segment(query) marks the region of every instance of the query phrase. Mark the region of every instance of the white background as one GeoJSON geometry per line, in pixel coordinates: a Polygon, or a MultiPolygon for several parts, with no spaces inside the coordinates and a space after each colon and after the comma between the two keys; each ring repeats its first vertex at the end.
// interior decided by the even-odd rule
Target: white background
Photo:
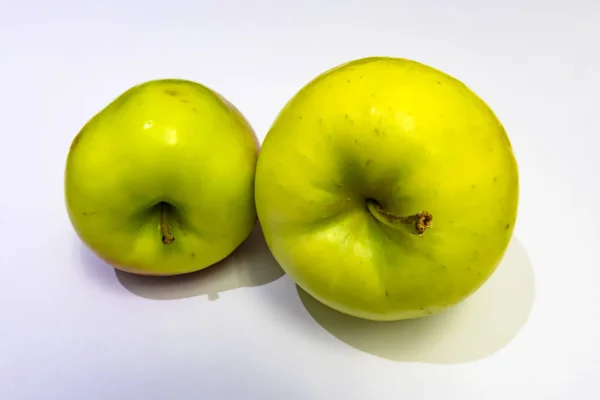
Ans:
{"type": "Polygon", "coordinates": [[[599,399],[600,387],[593,382],[600,370],[600,272],[599,183],[600,3],[596,1],[424,1],[340,0],[276,1],[190,0],[150,1],[0,1],[0,399],[329,399],[599,399]],[[151,78],[174,77],[198,80],[223,94],[245,114],[262,139],[280,108],[301,86],[326,69],[351,59],[373,55],[407,57],[435,66],[461,79],[487,101],[503,122],[514,145],[521,172],[521,200],[515,238],[498,272],[475,296],[456,309],[426,321],[375,325],[339,316],[300,295],[270,257],[258,232],[219,269],[184,280],[146,280],[119,274],[86,251],[72,231],[62,198],[64,163],[71,140],[86,121],[126,88],[151,78]]]}

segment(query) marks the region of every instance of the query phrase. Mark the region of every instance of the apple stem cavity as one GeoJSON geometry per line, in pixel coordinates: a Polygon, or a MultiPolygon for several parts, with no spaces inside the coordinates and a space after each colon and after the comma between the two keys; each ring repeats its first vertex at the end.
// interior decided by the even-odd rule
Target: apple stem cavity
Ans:
{"type": "Polygon", "coordinates": [[[408,227],[411,234],[422,235],[431,226],[433,216],[427,211],[422,211],[416,214],[407,216],[399,216],[386,211],[382,208],[378,202],[372,199],[367,199],[367,207],[370,212],[377,220],[386,225],[393,228],[406,231],[408,227]]]}
{"type": "Polygon", "coordinates": [[[160,223],[162,235],[162,244],[172,244],[175,239],[171,232],[171,228],[167,220],[168,208],[169,207],[164,201],[161,205],[161,223],[160,223]]]}

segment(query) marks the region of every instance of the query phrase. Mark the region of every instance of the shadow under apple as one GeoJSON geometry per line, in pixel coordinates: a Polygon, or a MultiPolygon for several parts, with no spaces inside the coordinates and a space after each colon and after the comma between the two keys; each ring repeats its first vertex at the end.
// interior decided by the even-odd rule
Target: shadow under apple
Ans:
{"type": "Polygon", "coordinates": [[[484,358],[500,350],[512,340],[526,323],[533,305],[534,297],[534,277],[532,265],[523,244],[514,236],[504,258],[495,272],[479,290],[459,305],[429,317],[395,322],[373,322],[351,317],[336,311],[322,304],[297,286],[299,297],[308,312],[316,322],[338,339],[359,350],[393,361],[451,364],[469,362],[484,358]]]}
{"type": "Polygon", "coordinates": [[[146,298],[156,300],[172,300],[207,295],[209,300],[217,300],[220,293],[245,287],[251,287],[260,286],[274,281],[283,276],[284,272],[272,256],[266,244],[259,224],[256,224],[248,238],[229,256],[220,262],[200,271],[183,275],[165,277],[145,276],[137,275],[114,269],[117,278],[121,285],[133,294],[146,298]]]}

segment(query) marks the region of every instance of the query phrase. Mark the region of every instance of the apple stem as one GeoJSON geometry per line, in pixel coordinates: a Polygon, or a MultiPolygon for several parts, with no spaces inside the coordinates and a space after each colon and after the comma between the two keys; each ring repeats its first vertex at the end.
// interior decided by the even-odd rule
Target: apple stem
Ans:
{"type": "Polygon", "coordinates": [[[167,220],[167,211],[168,205],[162,202],[161,207],[161,220],[162,244],[171,244],[175,239],[171,232],[171,228],[167,220]]]}
{"type": "Polygon", "coordinates": [[[375,200],[369,199],[367,201],[367,206],[372,215],[379,221],[390,227],[397,229],[403,229],[410,226],[410,232],[414,234],[421,235],[425,232],[425,230],[431,227],[432,215],[426,211],[423,211],[413,215],[405,216],[399,216],[385,211],[375,200]]]}

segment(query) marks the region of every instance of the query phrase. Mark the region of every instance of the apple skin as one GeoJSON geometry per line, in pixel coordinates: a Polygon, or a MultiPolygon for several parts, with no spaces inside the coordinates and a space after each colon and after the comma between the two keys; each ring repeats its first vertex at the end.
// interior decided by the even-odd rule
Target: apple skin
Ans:
{"type": "Polygon", "coordinates": [[[65,195],[69,218],[78,236],[96,254],[117,269],[142,275],[177,275],[201,270],[225,258],[248,237],[257,219],[254,203],[254,178],[259,146],[255,133],[241,113],[229,102],[214,91],[196,82],[178,79],[161,79],[142,83],[127,90],[88,121],[73,141],[66,161],[65,180],[65,195]],[[166,219],[175,241],[166,245],[162,240],[162,207],[165,203],[166,219]]]}
{"type": "Polygon", "coordinates": [[[304,86],[282,109],[265,137],[259,157],[255,182],[255,199],[259,219],[269,248],[286,273],[305,291],[324,304],[345,314],[376,321],[391,321],[428,316],[461,302],[477,290],[492,274],[503,257],[513,232],[517,216],[519,189],[518,167],[509,139],[502,125],[488,106],[460,81],[436,69],[415,61],[389,57],[371,57],[348,62],[323,73],[304,86]],[[426,211],[432,216],[431,226],[422,235],[415,232],[414,226],[400,224],[401,229],[384,224],[368,209],[367,200],[375,200],[385,212],[404,216],[426,211]]]}

